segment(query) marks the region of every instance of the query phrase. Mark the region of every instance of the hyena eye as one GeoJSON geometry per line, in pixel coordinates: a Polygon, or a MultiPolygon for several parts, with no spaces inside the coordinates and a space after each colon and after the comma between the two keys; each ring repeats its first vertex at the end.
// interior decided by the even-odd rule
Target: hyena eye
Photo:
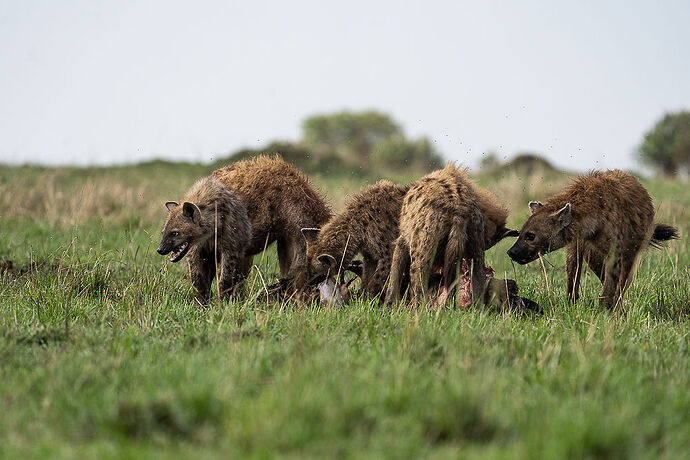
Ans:
{"type": "Polygon", "coordinates": [[[525,240],[528,241],[533,241],[535,238],[535,234],[530,232],[529,232],[525,234],[525,240]]]}
{"type": "Polygon", "coordinates": [[[170,236],[173,237],[175,237],[179,235],[179,232],[175,231],[171,232],[170,236]]]}

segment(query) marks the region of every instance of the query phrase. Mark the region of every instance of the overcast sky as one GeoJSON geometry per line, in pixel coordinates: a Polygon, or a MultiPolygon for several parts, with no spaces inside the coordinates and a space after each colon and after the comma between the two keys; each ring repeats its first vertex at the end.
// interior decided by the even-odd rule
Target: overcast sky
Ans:
{"type": "Polygon", "coordinates": [[[258,147],[274,139],[298,140],[301,120],[314,113],[374,108],[392,114],[410,136],[428,135],[445,157],[474,166],[488,149],[509,157],[519,151],[542,152],[558,165],[581,170],[597,167],[636,167],[633,152],[645,132],[666,111],[690,108],[690,1],[578,1],[446,1],[228,1],[0,1],[0,163],[105,164],[160,158],[207,161],[245,146],[258,147]]]}

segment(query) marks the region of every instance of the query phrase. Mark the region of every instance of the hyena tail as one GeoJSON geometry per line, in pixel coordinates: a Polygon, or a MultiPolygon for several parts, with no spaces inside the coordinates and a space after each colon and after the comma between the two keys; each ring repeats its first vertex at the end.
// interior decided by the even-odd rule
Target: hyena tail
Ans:
{"type": "Polygon", "coordinates": [[[678,229],[669,225],[663,224],[656,224],[654,228],[653,234],[650,243],[651,246],[658,249],[663,247],[663,242],[679,238],[678,229]]]}

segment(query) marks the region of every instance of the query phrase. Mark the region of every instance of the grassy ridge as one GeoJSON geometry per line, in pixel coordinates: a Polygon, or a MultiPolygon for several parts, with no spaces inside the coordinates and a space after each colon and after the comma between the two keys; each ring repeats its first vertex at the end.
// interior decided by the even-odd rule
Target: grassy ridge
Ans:
{"type": "MultiPolygon", "coordinates": [[[[523,295],[536,299],[548,311],[538,318],[476,310],[386,310],[363,300],[340,310],[244,300],[202,311],[190,305],[191,289],[184,264],[171,265],[155,253],[165,212],[162,202],[179,197],[192,182],[209,171],[207,166],[154,163],[137,166],[88,170],[24,168],[0,168],[0,396],[0,454],[4,456],[184,456],[300,456],[481,457],[687,457],[690,447],[690,256],[685,239],[671,243],[666,251],[648,251],[621,313],[600,312],[596,306],[600,283],[590,272],[586,275],[581,303],[575,308],[565,302],[564,253],[549,254],[546,265],[513,266],[505,254],[511,242],[504,242],[487,253],[488,262],[500,274],[516,277],[523,295]]],[[[527,215],[527,200],[545,197],[569,180],[555,172],[523,178],[504,170],[500,175],[481,177],[511,209],[510,223],[517,227],[527,215]]],[[[678,181],[645,181],[658,207],[658,220],[677,225],[684,236],[690,229],[688,184],[678,181]]],[[[312,178],[337,210],[366,181],[348,176],[312,178]]],[[[246,287],[248,300],[278,271],[272,249],[257,264],[246,287]]]]}

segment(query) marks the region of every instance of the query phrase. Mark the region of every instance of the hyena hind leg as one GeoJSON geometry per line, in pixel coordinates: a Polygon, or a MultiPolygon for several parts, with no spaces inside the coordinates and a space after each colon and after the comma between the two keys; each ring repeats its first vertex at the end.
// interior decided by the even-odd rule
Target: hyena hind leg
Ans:
{"type": "Polygon", "coordinates": [[[602,291],[600,298],[600,308],[611,309],[616,305],[616,294],[620,278],[621,264],[621,260],[619,255],[617,255],[611,260],[605,262],[604,273],[604,277],[602,291]]]}
{"type": "Polygon", "coordinates": [[[458,264],[461,263],[462,257],[465,252],[467,236],[467,222],[455,217],[448,238],[445,250],[443,265],[443,287],[446,292],[452,290],[457,277],[458,264]]]}
{"type": "Polygon", "coordinates": [[[408,245],[403,240],[401,236],[395,241],[389,276],[388,287],[386,294],[386,301],[389,303],[395,303],[399,302],[401,295],[401,288],[402,278],[406,269],[410,262],[410,255],[408,245]]]}
{"type": "Polygon", "coordinates": [[[225,251],[221,257],[221,271],[218,288],[220,298],[224,300],[236,294],[237,289],[241,284],[242,279],[239,270],[239,261],[244,259],[244,253],[239,254],[234,251],[225,251]]]}
{"type": "Polygon", "coordinates": [[[467,226],[467,233],[466,252],[472,261],[472,276],[471,280],[472,296],[473,302],[483,301],[486,283],[484,248],[485,241],[484,234],[484,227],[483,216],[477,207],[473,213],[467,226]]]}
{"type": "Polygon", "coordinates": [[[410,295],[413,304],[417,304],[423,301],[427,296],[431,262],[433,261],[435,253],[435,247],[431,244],[431,240],[426,239],[418,246],[410,251],[410,295]]]}
{"type": "Polygon", "coordinates": [[[640,245],[636,245],[629,250],[624,252],[621,257],[620,270],[618,279],[618,283],[616,287],[615,298],[616,303],[621,302],[624,295],[633,280],[638,263],[643,249],[640,245]]]}

